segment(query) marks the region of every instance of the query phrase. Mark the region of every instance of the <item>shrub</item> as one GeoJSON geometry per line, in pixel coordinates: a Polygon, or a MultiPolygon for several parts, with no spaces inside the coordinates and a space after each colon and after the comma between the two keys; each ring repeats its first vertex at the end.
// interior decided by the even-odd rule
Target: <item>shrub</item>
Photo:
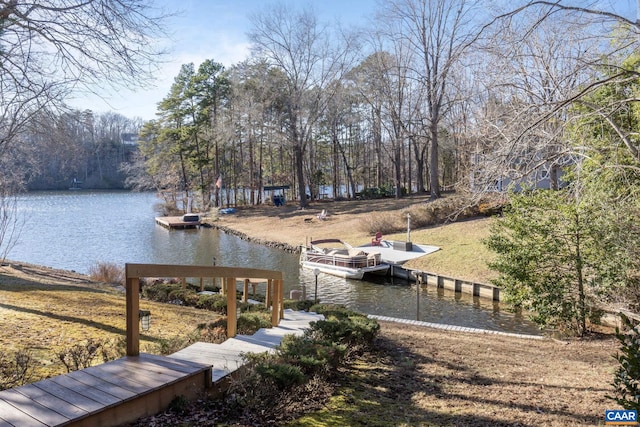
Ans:
{"type": "Polygon", "coordinates": [[[162,338],[158,339],[157,344],[157,351],[159,354],[166,355],[174,353],[198,341],[200,335],[196,329],[196,332],[190,334],[189,336],[183,337],[175,336],[177,337],[167,338],[168,339],[162,338]]]}
{"type": "Polygon", "coordinates": [[[238,334],[250,335],[262,328],[271,328],[271,316],[269,312],[257,313],[253,312],[251,313],[243,313],[238,317],[237,322],[237,330],[238,334]]]}
{"type": "Polygon", "coordinates": [[[227,318],[223,317],[216,320],[217,321],[206,323],[200,324],[196,327],[199,334],[199,341],[207,342],[212,343],[220,343],[224,342],[227,338],[227,318]]]}
{"type": "Polygon", "coordinates": [[[227,300],[226,296],[219,294],[209,294],[205,295],[197,295],[198,298],[195,307],[212,311],[222,314],[226,315],[227,300]]]}
{"type": "Polygon", "coordinates": [[[336,370],[344,359],[347,350],[345,346],[329,341],[320,341],[310,336],[297,337],[290,335],[283,338],[278,351],[279,355],[288,363],[300,366],[304,373],[311,376],[321,371],[325,371],[336,370]]]}
{"type": "Polygon", "coordinates": [[[313,323],[307,332],[318,340],[332,343],[345,345],[349,348],[350,352],[357,352],[363,347],[369,347],[379,332],[380,327],[377,321],[368,318],[364,315],[350,310],[343,306],[337,305],[326,305],[321,304],[311,307],[314,311],[325,316],[325,320],[320,320],[313,323]]]}
{"type": "Polygon", "coordinates": [[[268,361],[265,363],[259,364],[256,368],[257,373],[262,377],[262,379],[275,385],[280,390],[284,390],[303,383],[306,379],[305,375],[299,367],[290,364],[273,361],[268,361]]]}
{"type": "Polygon", "coordinates": [[[0,390],[4,390],[26,384],[30,382],[33,375],[35,364],[36,362],[31,352],[25,349],[21,349],[12,354],[0,354],[0,390]]]}
{"type": "Polygon", "coordinates": [[[161,302],[170,302],[170,294],[174,291],[182,289],[181,285],[173,283],[160,282],[145,286],[142,289],[142,296],[150,300],[161,302]]]}
{"type": "Polygon", "coordinates": [[[383,212],[374,212],[363,217],[360,221],[360,229],[366,233],[373,234],[379,231],[385,234],[389,234],[398,231],[400,229],[400,218],[398,216],[391,213],[383,212]]]}
{"type": "Polygon", "coordinates": [[[636,410],[640,410],[640,335],[637,327],[634,327],[629,318],[623,314],[620,314],[624,326],[632,331],[625,334],[616,328],[616,337],[621,345],[620,352],[613,357],[618,361],[619,365],[616,371],[613,384],[615,395],[609,398],[615,401],[625,409],[636,410]]]}
{"type": "Polygon", "coordinates": [[[100,262],[89,268],[89,277],[94,281],[95,281],[113,284],[124,284],[124,269],[120,266],[114,263],[106,262],[100,262]]]}
{"type": "Polygon", "coordinates": [[[308,299],[306,300],[284,300],[284,309],[290,309],[298,311],[310,311],[310,308],[316,303],[313,301],[308,299]]]}
{"type": "Polygon", "coordinates": [[[80,370],[95,365],[97,357],[103,363],[121,357],[124,353],[124,342],[122,339],[116,340],[106,340],[102,341],[91,339],[84,342],[78,343],[67,349],[58,353],[58,358],[64,365],[69,372],[80,370]]]}

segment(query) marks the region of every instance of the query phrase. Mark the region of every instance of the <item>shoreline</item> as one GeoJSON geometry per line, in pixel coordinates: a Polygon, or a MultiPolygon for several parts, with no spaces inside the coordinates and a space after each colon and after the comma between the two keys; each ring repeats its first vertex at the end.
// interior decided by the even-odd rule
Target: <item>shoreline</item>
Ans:
{"type": "Polygon", "coordinates": [[[295,247],[289,244],[282,242],[277,241],[265,240],[258,238],[252,237],[247,234],[232,228],[213,223],[210,226],[223,232],[226,234],[232,235],[246,241],[257,244],[291,253],[300,253],[300,246],[295,247]]]}

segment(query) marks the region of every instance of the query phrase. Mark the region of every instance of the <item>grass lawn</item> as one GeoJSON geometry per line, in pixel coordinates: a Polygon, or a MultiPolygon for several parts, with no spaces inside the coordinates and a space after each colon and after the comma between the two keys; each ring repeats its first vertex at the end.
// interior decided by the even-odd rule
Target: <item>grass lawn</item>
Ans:
{"type": "MultiPolygon", "coordinates": [[[[66,368],[58,359],[58,353],[89,340],[117,342],[123,340],[125,333],[125,296],[121,288],[92,282],[86,277],[62,271],[26,265],[16,268],[7,265],[0,267],[0,349],[4,353],[28,348],[39,364],[34,376],[41,378],[66,372],[66,368]]],[[[185,341],[193,339],[197,324],[216,320],[220,315],[201,310],[140,300],[141,309],[151,310],[152,322],[150,331],[141,331],[140,347],[143,352],[160,353],[163,345],[172,340],[185,341]]]]}

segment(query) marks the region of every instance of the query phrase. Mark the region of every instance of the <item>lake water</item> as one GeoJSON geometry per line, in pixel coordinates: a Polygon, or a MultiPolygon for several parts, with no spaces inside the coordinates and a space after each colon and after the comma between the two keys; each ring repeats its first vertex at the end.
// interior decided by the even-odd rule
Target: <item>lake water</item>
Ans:
{"type": "MultiPolygon", "coordinates": [[[[123,265],[127,263],[148,263],[202,265],[210,265],[215,261],[218,266],[234,266],[278,270],[284,273],[286,294],[305,285],[309,298],[315,293],[315,275],[299,267],[297,254],[292,254],[245,241],[211,228],[170,231],[154,223],[155,208],[160,202],[153,193],[70,191],[65,192],[37,192],[20,196],[18,200],[18,214],[24,223],[19,239],[6,255],[8,259],[86,273],[99,262],[109,262],[123,265]]],[[[487,329],[521,333],[538,333],[537,327],[521,316],[508,312],[498,303],[429,287],[418,291],[415,285],[404,282],[380,283],[347,280],[321,274],[318,278],[318,297],[324,302],[336,302],[365,313],[487,329]]]]}

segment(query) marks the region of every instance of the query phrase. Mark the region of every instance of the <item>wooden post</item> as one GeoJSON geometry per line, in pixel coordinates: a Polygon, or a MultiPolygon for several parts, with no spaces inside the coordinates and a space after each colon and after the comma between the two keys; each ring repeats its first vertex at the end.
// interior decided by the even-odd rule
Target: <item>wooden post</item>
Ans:
{"type": "Polygon", "coordinates": [[[126,356],[139,356],[139,350],[139,279],[127,277],[126,282],[126,356]]]}
{"type": "Polygon", "coordinates": [[[202,277],[200,277],[200,290],[201,292],[204,291],[204,278],[202,277]]]}
{"type": "Polygon", "coordinates": [[[271,316],[272,326],[275,327],[279,324],[280,317],[280,305],[279,300],[280,301],[278,294],[279,283],[278,279],[273,281],[269,280],[268,283],[268,289],[273,285],[273,290],[271,310],[271,316]]]}
{"type": "Polygon", "coordinates": [[[278,318],[283,319],[284,317],[284,281],[282,280],[277,280],[279,288],[279,309],[280,317],[278,318]]]}
{"type": "Polygon", "coordinates": [[[272,279],[268,279],[267,282],[266,292],[265,299],[265,306],[267,309],[273,304],[271,304],[273,296],[272,295],[272,286],[273,282],[272,279]]]}
{"type": "Polygon", "coordinates": [[[243,303],[247,303],[248,301],[248,293],[249,279],[245,279],[244,281],[243,292],[243,297],[242,301],[243,303]]]}
{"type": "Polygon", "coordinates": [[[184,276],[182,279],[181,277],[182,287],[184,289],[186,289],[186,279],[184,276]]]}
{"type": "Polygon", "coordinates": [[[235,337],[237,330],[237,310],[235,286],[236,280],[235,278],[224,278],[225,286],[227,290],[227,337],[230,338],[235,337]]]}

